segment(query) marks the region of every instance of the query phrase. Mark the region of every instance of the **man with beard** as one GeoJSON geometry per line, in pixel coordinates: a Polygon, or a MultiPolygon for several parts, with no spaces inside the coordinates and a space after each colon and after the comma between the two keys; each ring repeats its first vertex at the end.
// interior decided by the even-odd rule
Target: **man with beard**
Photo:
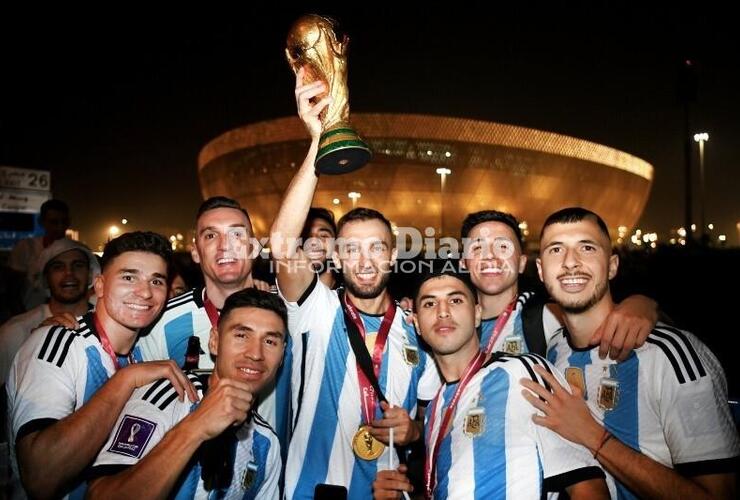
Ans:
{"type": "Polygon", "coordinates": [[[41,252],[35,266],[38,270],[37,283],[42,290],[46,289],[50,295],[48,302],[40,305],[25,313],[14,317],[7,321],[0,329],[0,386],[6,382],[10,366],[17,351],[30,334],[42,321],[51,316],[67,312],[75,316],[82,316],[90,307],[87,301],[88,288],[101,270],[96,258],[86,246],[65,237],[55,241],[41,252]]]}
{"type": "Polygon", "coordinates": [[[102,260],[102,274],[97,277],[94,285],[97,298],[96,309],[80,318],[80,329],[74,330],[53,326],[35,331],[23,345],[14,359],[7,385],[9,414],[14,473],[18,473],[29,496],[36,498],[82,497],[85,491],[84,472],[104,444],[122,408],[135,389],[161,378],[169,378],[181,398],[187,393],[192,402],[197,399],[193,386],[172,360],[140,364],[133,350],[139,331],[157,318],[166,300],[168,271],[171,254],[169,244],[162,236],[152,233],[135,232],[124,234],[106,244],[102,260]]]}
{"type": "Polygon", "coordinates": [[[430,400],[439,384],[438,375],[432,361],[421,349],[414,328],[403,320],[403,312],[394,302],[386,289],[396,255],[390,222],[376,210],[357,208],[344,215],[338,223],[337,249],[331,258],[341,272],[346,289],[333,291],[320,281],[304,251],[296,243],[309,210],[318,180],[314,167],[321,130],[319,115],[331,98],[325,98],[314,105],[309,101],[326,90],[324,82],[303,85],[304,70],[299,70],[295,92],[299,114],[311,136],[311,145],[307,156],[284,196],[283,203],[271,230],[271,250],[277,266],[277,283],[288,308],[290,334],[293,338],[293,432],[286,465],[285,490],[287,498],[312,498],[327,491],[342,490],[351,498],[368,498],[379,461],[387,462],[392,451],[387,446],[391,428],[398,445],[416,441],[421,435],[420,425],[415,421],[417,400],[430,400]]]}
{"type": "Polygon", "coordinates": [[[619,498],[735,498],[735,486],[740,444],[727,402],[727,385],[721,366],[709,349],[692,334],[658,323],[643,346],[634,350],[625,361],[599,359],[592,335],[614,307],[608,284],[618,271],[618,257],[612,254],[607,227],[599,216],[583,208],[569,208],[554,213],[546,220],[541,233],[541,255],[537,262],[540,278],[564,312],[564,328],[555,336],[547,356],[565,374],[574,392],[569,394],[550,374],[539,371],[553,392],[525,381],[521,383],[536,395],[526,394],[530,403],[545,414],[532,418],[536,423],[553,430],[567,439],[588,448],[606,471],[616,478],[619,498]]]}
{"type": "MultiPolygon", "coordinates": [[[[518,282],[519,275],[524,272],[527,258],[523,253],[522,233],[517,220],[510,214],[493,210],[487,210],[469,214],[462,223],[462,238],[464,246],[463,266],[469,270],[472,281],[478,291],[478,299],[483,311],[483,318],[480,329],[481,337],[481,348],[488,352],[502,351],[512,354],[534,353],[545,355],[547,344],[561,325],[560,321],[561,313],[556,304],[550,303],[531,292],[519,293],[518,282]]],[[[634,347],[642,345],[657,320],[656,302],[646,297],[637,295],[626,299],[610,313],[594,334],[594,342],[600,343],[600,356],[605,357],[608,352],[613,359],[624,360],[634,347]]]]}
{"type": "Polygon", "coordinates": [[[319,280],[331,289],[337,288],[338,284],[330,258],[337,233],[337,228],[333,213],[325,208],[311,206],[301,236],[303,250],[309,260],[314,270],[319,276],[319,280]]]}
{"type": "MultiPolygon", "coordinates": [[[[281,468],[279,444],[274,432],[254,409],[255,397],[274,377],[282,361],[287,333],[287,315],[285,305],[276,295],[253,289],[245,289],[230,295],[226,300],[216,328],[211,329],[209,349],[217,360],[202,401],[195,405],[175,399],[175,390],[166,378],[137,389],[120,414],[115,428],[92,468],[89,498],[215,498],[278,499],[278,484],[281,468]],[[231,457],[225,465],[227,453],[231,457]]],[[[195,374],[189,373],[189,377],[199,390],[203,389],[195,374]]]]}

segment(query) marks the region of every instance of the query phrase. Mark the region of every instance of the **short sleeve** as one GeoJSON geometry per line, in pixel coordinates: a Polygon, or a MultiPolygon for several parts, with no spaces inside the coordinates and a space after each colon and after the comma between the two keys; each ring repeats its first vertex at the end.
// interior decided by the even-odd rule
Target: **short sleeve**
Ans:
{"type": "Polygon", "coordinates": [[[43,428],[42,423],[48,424],[66,417],[75,411],[77,400],[76,381],[80,375],[80,361],[72,343],[81,341],[75,332],[58,326],[49,327],[35,331],[19,351],[13,363],[8,387],[11,407],[9,409],[12,433],[15,440],[43,428]]]}

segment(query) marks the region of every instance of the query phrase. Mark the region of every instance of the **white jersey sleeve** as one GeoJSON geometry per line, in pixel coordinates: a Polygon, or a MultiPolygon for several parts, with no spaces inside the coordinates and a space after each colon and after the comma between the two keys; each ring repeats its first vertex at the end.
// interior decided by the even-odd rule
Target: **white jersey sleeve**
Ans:
{"type": "Polygon", "coordinates": [[[286,304],[289,320],[289,331],[292,336],[300,336],[302,332],[311,331],[326,331],[326,328],[317,328],[317,326],[324,326],[327,321],[333,321],[334,312],[340,307],[338,295],[317,278],[319,274],[315,274],[312,282],[297,301],[288,301],[278,287],[278,293],[286,304]]]}
{"type": "MultiPolygon", "coordinates": [[[[136,464],[152,450],[162,439],[167,432],[189,413],[190,403],[188,399],[180,401],[174,388],[168,379],[161,379],[146,386],[136,389],[122,410],[110,435],[93,465],[92,477],[117,473],[117,469],[136,464]]],[[[198,390],[203,388],[195,375],[188,374],[188,377],[198,390]]]]}
{"type": "Polygon", "coordinates": [[[93,467],[93,476],[105,475],[103,467],[107,469],[112,466],[130,466],[136,464],[158,444],[172,425],[171,417],[145,401],[140,400],[129,400],[126,404],[115,425],[112,432],[95,461],[93,467]]]}
{"type": "Polygon", "coordinates": [[[564,387],[570,390],[566,381],[559,371],[545,359],[535,354],[526,354],[518,357],[506,364],[514,364],[519,372],[512,372],[512,385],[510,389],[508,418],[520,423],[522,431],[532,435],[536,441],[544,477],[545,487],[548,491],[556,491],[585,480],[605,477],[597,462],[586,448],[566,440],[553,431],[535,424],[530,417],[538,411],[521,395],[522,386],[517,381],[522,378],[534,380],[549,389],[549,385],[533,369],[536,365],[544,366],[559,382],[564,387]]]}
{"type": "Polygon", "coordinates": [[[14,439],[34,431],[43,428],[39,423],[60,420],[73,413],[78,399],[76,383],[81,367],[79,358],[75,349],[70,349],[71,344],[79,338],[75,332],[58,326],[37,329],[22,346],[16,356],[12,366],[8,384],[9,407],[11,428],[14,439]]]}
{"type": "Polygon", "coordinates": [[[660,326],[651,333],[651,341],[661,348],[663,355],[656,351],[655,366],[656,393],[665,436],[674,465],[679,472],[687,476],[728,472],[732,472],[732,464],[728,459],[736,458],[740,453],[738,434],[729,410],[725,375],[719,362],[710,350],[691,333],[660,326]]]}

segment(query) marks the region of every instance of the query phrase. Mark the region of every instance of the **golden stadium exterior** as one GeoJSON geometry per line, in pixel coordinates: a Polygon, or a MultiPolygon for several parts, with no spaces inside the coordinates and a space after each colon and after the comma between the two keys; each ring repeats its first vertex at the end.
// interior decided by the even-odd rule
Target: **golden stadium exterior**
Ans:
{"type": "MultiPolygon", "coordinates": [[[[313,205],[330,208],[339,217],[356,205],[380,209],[396,226],[413,226],[422,231],[434,227],[437,237],[442,226],[444,235],[459,236],[460,225],[466,214],[479,210],[494,209],[510,212],[526,223],[535,238],[546,216],[557,209],[575,205],[587,207],[603,216],[615,236],[620,225],[628,231],[637,223],[648,198],[653,176],[653,166],[639,158],[603,145],[549,132],[491,122],[423,115],[352,114],[352,124],[373,149],[372,161],[360,170],[345,175],[321,177],[313,205]],[[437,169],[449,169],[444,185],[437,169]],[[360,199],[352,200],[348,193],[359,193],[360,199]]],[[[238,199],[250,212],[257,235],[266,236],[283,194],[308,149],[308,136],[298,118],[290,117],[261,122],[231,130],[207,144],[199,155],[199,177],[204,197],[223,195],[238,199]]]]}

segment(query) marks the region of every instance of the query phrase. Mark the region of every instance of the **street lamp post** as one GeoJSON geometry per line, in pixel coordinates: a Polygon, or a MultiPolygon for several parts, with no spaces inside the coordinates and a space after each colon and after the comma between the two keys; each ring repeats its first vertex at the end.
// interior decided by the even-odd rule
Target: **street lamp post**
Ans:
{"type": "Polygon", "coordinates": [[[706,224],[705,221],[705,187],[704,164],[704,143],[708,141],[709,137],[708,133],[704,132],[705,133],[698,133],[694,135],[694,141],[699,143],[699,148],[700,190],[700,221],[701,227],[700,236],[702,244],[707,242],[706,224]]]}
{"type": "Polygon", "coordinates": [[[444,237],[444,195],[446,183],[446,176],[452,173],[451,169],[442,167],[436,169],[436,173],[440,175],[440,237],[444,237]]]}

